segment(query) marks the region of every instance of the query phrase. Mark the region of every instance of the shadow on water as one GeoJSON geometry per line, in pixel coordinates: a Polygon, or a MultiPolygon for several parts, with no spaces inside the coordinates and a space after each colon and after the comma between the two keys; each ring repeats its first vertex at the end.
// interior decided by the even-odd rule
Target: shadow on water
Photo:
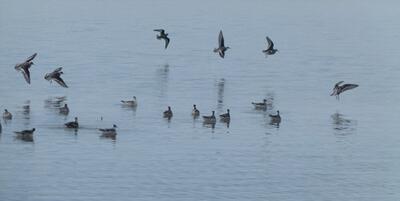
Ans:
{"type": "Polygon", "coordinates": [[[356,131],[357,121],[346,118],[345,117],[344,115],[339,113],[340,112],[337,112],[331,115],[331,116],[334,134],[338,136],[345,136],[353,134],[356,131]]]}

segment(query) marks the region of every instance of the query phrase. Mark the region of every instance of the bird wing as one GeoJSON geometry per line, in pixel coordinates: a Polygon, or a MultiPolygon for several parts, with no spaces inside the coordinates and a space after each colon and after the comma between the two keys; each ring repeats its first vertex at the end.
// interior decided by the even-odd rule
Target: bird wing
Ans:
{"type": "Polygon", "coordinates": [[[343,92],[348,90],[353,89],[359,86],[360,85],[354,84],[345,84],[342,86],[342,90],[341,91],[343,92]]]}
{"type": "Polygon", "coordinates": [[[25,79],[28,84],[30,84],[30,72],[28,68],[21,68],[21,71],[24,76],[25,79]]]}
{"type": "Polygon", "coordinates": [[[224,39],[222,31],[222,29],[219,34],[218,43],[219,41],[219,47],[224,47],[224,39]]]}
{"type": "Polygon", "coordinates": [[[274,48],[274,44],[272,40],[267,36],[266,38],[268,43],[268,47],[267,50],[272,50],[274,48]]]}
{"type": "Polygon", "coordinates": [[[37,55],[37,53],[35,53],[29,57],[25,60],[25,62],[29,62],[33,60],[37,55]]]}
{"type": "Polygon", "coordinates": [[[335,84],[335,88],[336,87],[343,83],[345,81],[339,81],[339,82],[335,84]]]}
{"type": "Polygon", "coordinates": [[[52,72],[60,72],[62,69],[62,67],[60,67],[56,69],[52,72]]]}
{"type": "Polygon", "coordinates": [[[165,49],[167,49],[168,45],[170,41],[171,40],[167,37],[164,38],[165,42],[165,49]]]}
{"type": "Polygon", "coordinates": [[[164,32],[166,31],[163,29],[155,29],[152,31],[161,32],[159,33],[164,32]]]}
{"type": "Polygon", "coordinates": [[[69,88],[68,87],[60,76],[59,72],[56,76],[54,76],[53,80],[54,80],[60,85],[65,88],[69,88]]]}

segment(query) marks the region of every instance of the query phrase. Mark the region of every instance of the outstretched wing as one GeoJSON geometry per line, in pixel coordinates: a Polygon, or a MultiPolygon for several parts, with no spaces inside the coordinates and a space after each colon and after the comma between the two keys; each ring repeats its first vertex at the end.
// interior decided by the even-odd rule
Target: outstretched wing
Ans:
{"type": "Polygon", "coordinates": [[[161,33],[166,31],[163,29],[155,29],[152,31],[160,32],[161,33]]]}
{"type": "Polygon", "coordinates": [[[54,77],[54,80],[60,85],[65,88],[69,88],[68,87],[60,76],[60,74],[58,74],[58,75],[54,77]]]}
{"type": "Polygon", "coordinates": [[[219,47],[224,47],[224,39],[222,31],[222,29],[219,34],[218,43],[219,41],[219,47]]]}
{"type": "Polygon", "coordinates": [[[359,86],[360,85],[354,84],[346,84],[342,86],[342,92],[353,89],[359,86]]]}
{"type": "Polygon", "coordinates": [[[60,72],[62,69],[62,67],[60,67],[58,68],[53,71],[53,73],[58,72],[60,72]]]}
{"type": "Polygon", "coordinates": [[[272,50],[274,48],[274,44],[272,40],[267,36],[266,38],[268,43],[267,51],[268,50],[272,50]]]}
{"type": "Polygon", "coordinates": [[[164,38],[165,42],[165,49],[167,49],[168,45],[170,41],[171,40],[167,37],[164,38]]]}
{"type": "Polygon", "coordinates": [[[338,81],[340,82],[336,83],[334,88],[338,87],[338,86],[344,82],[345,81],[338,81]]]}
{"type": "Polygon", "coordinates": [[[34,54],[26,59],[25,62],[29,62],[33,60],[37,55],[37,53],[34,53],[34,54]]]}
{"type": "Polygon", "coordinates": [[[28,84],[30,84],[30,72],[28,68],[21,68],[21,71],[24,76],[25,79],[28,84]]]}

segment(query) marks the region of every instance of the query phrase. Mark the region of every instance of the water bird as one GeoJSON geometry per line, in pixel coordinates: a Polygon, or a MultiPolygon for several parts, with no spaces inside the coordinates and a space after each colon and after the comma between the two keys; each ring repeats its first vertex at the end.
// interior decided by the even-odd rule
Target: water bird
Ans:
{"type": "Polygon", "coordinates": [[[194,117],[198,117],[200,115],[200,111],[197,109],[195,104],[193,105],[192,116],[194,117]]]}
{"type": "Polygon", "coordinates": [[[220,117],[221,121],[225,122],[229,122],[230,120],[230,111],[231,110],[227,109],[227,113],[221,114],[220,117]]]}
{"type": "Polygon", "coordinates": [[[114,124],[112,128],[99,129],[99,131],[103,132],[102,133],[102,137],[111,138],[115,138],[117,134],[116,130],[117,126],[114,124]]]}
{"type": "Polygon", "coordinates": [[[113,124],[113,126],[114,127],[110,128],[99,129],[99,131],[104,132],[116,132],[117,125],[113,124]]]}
{"type": "Polygon", "coordinates": [[[68,115],[69,111],[68,105],[67,104],[63,104],[65,105],[59,109],[61,114],[68,115]]]}
{"type": "Polygon", "coordinates": [[[34,63],[32,61],[37,55],[37,53],[35,53],[29,57],[23,62],[15,65],[15,70],[20,71],[21,71],[27,83],[30,84],[31,81],[30,77],[30,73],[29,69],[34,63]]]}
{"type": "Polygon", "coordinates": [[[137,101],[136,96],[133,96],[133,100],[126,100],[128,101],[121,100],[121,103],[126,106],[135,107],[137,106],[137,101]]]}
{"type": "Polygon", "coordinates": [[[214,52],[219,54],[221,58],[224,58],[225,54],[225,51],[231,48],[229,47],[225,47],[224,43],[224,39],[223,34],[221,29],[219,34],[218,41],[218,48],[214,48],[214,52]]]}
{"type": "Polygon", "coordinates": [[[203,116],[204,123],[207,124],[215,124],[216,122],[215,111],[212,111],[212,115],[210,116],[203,116]]]}
{"type": "Polygon", "coordinates": [[[173,113],[170,106],[168,106],[168,110],[164,111],[163,114],[164,118],[171,118],[173,115],[173,113]]]}
{"type": "Polygon", "coordinates": [[[159,40],[164,39],[165,41],[165,48],[166,50],[170,41],[170,38],[168,37],[168,33],[166,33],[164,29],[154,29],[154,31],[161,33],[155,37],[159,40]]]}
{"type": "Polygon", "coordinates": [[[5,109],[3,114],[3,118],[8,120],[12,119],[12,114],[6,109],[5,109]]]}
{"type": "Polygon", "coordinates": [[[353,89],[359,86],[360,85],[354,84],[346,84],[340,85],[345,81],[341,81],[337,83],[336,83],[333,89],[333,91],[331,95],[332,96],[336,96],[336,99],[339,100],[339,95],[345,91],[353,89]]]}
{"type": "Polygon", "coordinates": [[[275,49],[274,48],[274,44],[272,40],[267,36],[266,38],[268,45],[267,44],[267,49],[263,50],[262,52],[266,54],[267,55],[272,55],[274,54],[279,50],[275,49]]]}
{"type": "Polygon", "coordinates": [[[35,128],[34,128],[30,130],[15,131],[14,133],[18,135],[18,136],[25,137],[32,137],[35,130],[35,128]]]}
{"type": "Polygon", "coordinates": [[[252,105],[254,105],[255,109],[266,110],[267,108],[267,100],[265,99],[263,99],[263,102],[252,102],[252,105]]]}
{"type": "Polygon", "coordinates": [[[278,123],[280,123],[281,119],[280,113],[278,109],[277,111],[277,114],[276,115],[270,114],[269,115],[271,119],[271,122],[278,123]]]}
{"type": "Polygon", "coordinates": [[[74,129],[79,128],[78,119],[79,118],[75,117],[75,120],[71,122],[65,123],[65,126],[68,128],[76,128],[74,129]]]}
{"type": "Polygon", "coordinates": [[[51,82],[53,80],[59,84],[61,86],[65,88],[69,88],[68,87],[65,83],[63,79],[61,77],[62,73],[63,75],[62,68],[63,67],[58,67],[60,68],[55,69],[53,72],[49,73],[46,74],[44,78],[49,81],[51,82]]]}

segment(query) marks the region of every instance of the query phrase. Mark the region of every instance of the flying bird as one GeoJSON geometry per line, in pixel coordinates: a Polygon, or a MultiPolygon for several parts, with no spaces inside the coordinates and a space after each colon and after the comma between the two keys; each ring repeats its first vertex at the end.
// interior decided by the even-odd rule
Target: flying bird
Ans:
{"type": "Polygon", "coordinates": [[[332,96],[336,96],[336,99],[339,100],[339,95],[345,91],[352,89],[353,89],[359,86],[360,85],[354,84],[346,84],[340,85],[345,81],[341,81],[337,83],[336,83],[333,89],[333,91],[331,95],[332,96]]]}
{"type": "Polygon", "coordinates": [[[219,34],[218,41],[218,48],[214,48],[213,52],[218,52],[218,53],[222,59],[225,55],[225,51],[231,48],[229,47],[225,47],[224,43],[224,39],[222,31],[222,29],[219,34]]]}
{"type": "Polygon", "coordinates": [[[54,80],[56,82],[60,85],[65,88],[69,88],[68,87],[65,83],[63,79],[61,78],[61,74],[63,74],[62,69],[62,67],[58,67],[60,68],[55,69],[53,72],[49,73],[46,74],[44,78],[49,81],[50,81],[50,82],[54,80]]]}
{"type": "Polygon", "coordinates": [[[267,36],[266,38],[268,45],[267,44],[267,49],[263,50],[262,52],[266,54],[267,55],[272,55],[274,54],[279,50],[275,49],[274,48],[274,44],[272,40],[267,36]]]}
{"type": "Polygon", "coordinates": [[[169,39],[168,34],[167,32],[166,34],[164,29],[154,29],[154,31],[161,33],[155,37],[159,40],[164,39],[165,41],[165,48],[166,50],[170,41],[170,37],[169,39]]]}
{"type": "Polygon", "coordinates": [[[32,62],[33,60],[37,55],[37,53],[34,53],[33,55],[29,57],[23,62],[15,65],[15,70],[20,71],[21,71],[24,76],[25,79],[28,84],[30,84],[30,73],[29,69],[34,63],[32,62]]]}

